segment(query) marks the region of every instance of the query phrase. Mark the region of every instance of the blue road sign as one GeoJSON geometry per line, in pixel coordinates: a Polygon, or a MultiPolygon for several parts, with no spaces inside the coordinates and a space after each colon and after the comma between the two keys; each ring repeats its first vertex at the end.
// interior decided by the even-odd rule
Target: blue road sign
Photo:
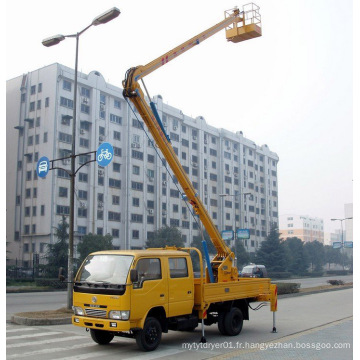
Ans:
{"type": "Polygon", "coordinates": [[[250,230],[248,229],[237,229],[237,239],[250,239],[250,230]]]}
{"type": "Polygon", "coordinates": [[[222,239],[225,240],[232,240],[234,238],[234,234],[233,230],[225,230],[221,232],[222,239]]]}
{"type": "Polygon", "coordinates": [[[46,177],[49,171],[50,167],[50,162],[48,158],[44,156],[38,160],[36,168],[37,174],[38,177],[42,178],[46,177]]]}
{"type": "Polygon", "coordinates": [[[97,162],[100,166],[104,167],[110,164],[111,161],[113,157],[113,148],[111,144],[106,142],[105,142],[101,144],[97,150],[96,157],[97,162]]]}
{"type": "Polygon", "coordinates": [[[344,241],[344,248],[353,248],[353,242],[351,241],[344,241]]]}
{"type": "Polygon", "coordinates": [[[332,246],[333,246],[334,249],[338,249],[342,247],[342,243],[340,242],[333,242],[332,246]]]}

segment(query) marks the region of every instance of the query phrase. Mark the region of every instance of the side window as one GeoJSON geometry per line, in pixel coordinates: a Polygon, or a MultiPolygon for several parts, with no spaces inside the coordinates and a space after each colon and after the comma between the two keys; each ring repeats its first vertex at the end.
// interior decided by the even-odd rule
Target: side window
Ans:
{"type": "Polygon", "coordinates": [[[144,259],[140,259],[137,264],[136,267],[138,271],[140,283],[144,282],[143,281],[160,279],[162,278],[161,274],[161,270],[160,259],[154,258],[148,258],[144,259]]]}
{"type": "Polygon", "coordinates": [[[179,278],[188,277],[188,269],[187,265],[186,258],[169,258],[169,262],[170,276],[172,278],[179,278]]]}

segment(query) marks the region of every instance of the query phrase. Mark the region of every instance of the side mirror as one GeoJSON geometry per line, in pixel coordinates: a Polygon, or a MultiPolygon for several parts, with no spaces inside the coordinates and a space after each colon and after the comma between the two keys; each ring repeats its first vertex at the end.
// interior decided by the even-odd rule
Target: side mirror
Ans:
{"type": "Polygon", "coordinates": [[[136,269],[131,269],[130,272],[130,279],[132,283],[137,283],[139,281],[138,270],[136,269]]]}
{"type": "Polygon", "coordinates": [[[61,267],[59,269],[58,277],[59,281],[63,282],[65,279],[64,273],[64,269],[65,268],[61,267]]]}

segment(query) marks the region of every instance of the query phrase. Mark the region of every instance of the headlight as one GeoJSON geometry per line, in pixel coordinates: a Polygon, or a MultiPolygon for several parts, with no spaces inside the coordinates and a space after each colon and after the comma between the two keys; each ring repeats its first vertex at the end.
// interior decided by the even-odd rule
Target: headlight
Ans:
{"type": "Polygon", "coordinates": [[[127,320],[129,319],[130,311],[110,311],[109,313],[109,317],[110,319],[119,320],[127,320]]]}
{"type": "Polygon", "coordinates": [[[73,306],[73,310],[75,315],[82,316],[84,315],[84,310],[80,307],[73,306]]]}

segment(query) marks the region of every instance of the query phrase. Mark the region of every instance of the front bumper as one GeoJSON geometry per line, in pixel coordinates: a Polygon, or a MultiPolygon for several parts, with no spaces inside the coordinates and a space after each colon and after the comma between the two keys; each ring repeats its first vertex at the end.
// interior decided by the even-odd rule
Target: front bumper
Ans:
{"type": "Polygon", "coordinates": [[[72,315],[72,324],[76,326],[107,331],[112,331],[114,332],[119,331],[119,332],[126,331],[131,331],[131,326],[130,321],[117,320],[100,318],[72,315]]]}

